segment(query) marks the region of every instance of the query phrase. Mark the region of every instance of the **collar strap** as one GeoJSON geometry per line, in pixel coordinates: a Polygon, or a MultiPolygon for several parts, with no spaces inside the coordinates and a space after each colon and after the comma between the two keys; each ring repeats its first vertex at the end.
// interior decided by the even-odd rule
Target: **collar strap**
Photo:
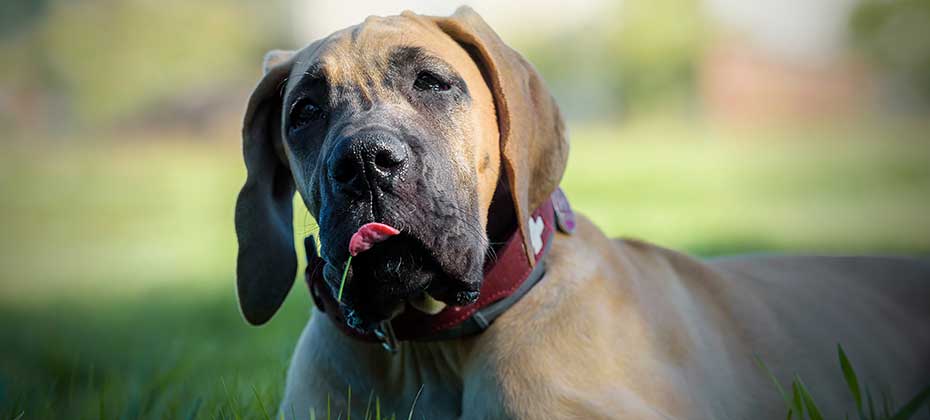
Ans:
{"type": "Polygon", "coordinates": [[[542,279],[545,273],[544,259],[550,248],[556,230],[569,234],[573,232],[575,227],[574,215],[562,190],[557,188],[550,197],[532,213],[527,223],[535,264],[530,266],[524,247],[525,241],[521,229],[516,229],[497,253],[497,258],[486,260],[479,299],[474,303],[463,306],[448,306],[437,314],[429,315],[410,307],[392,320],[384,322],[375,332],[366,334],[349,327],[341,315],[337,302],[323,282],[322,270],[325,262],[317,255],[315,241],[311,235],[304,239],[308,261],[306,280],[315,304],[320,311],[326,313],[342,332],[350,336],[366,341],[381,342],[386,349],[393,352],[397,341],[413,340],[430,341],[459,338],[481,333],[491,325],[494,320],[514,304],[542,279]]]}

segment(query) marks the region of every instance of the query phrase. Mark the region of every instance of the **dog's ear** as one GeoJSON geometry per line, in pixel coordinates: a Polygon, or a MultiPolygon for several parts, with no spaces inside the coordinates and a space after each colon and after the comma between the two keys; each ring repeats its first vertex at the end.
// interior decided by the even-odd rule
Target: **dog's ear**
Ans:
{"type": "Polygon", "coordinates": [[[519,226],[525,239],[524,245],[531,265],[535,262],[528,230],[528,219],[536,207],[543,203],[558,186],[564,171],[568,154],[568,142],[565,134],[564,123],[557,105],[536,70],[518,53],[506,45],[481,17],[469,7],[463,5],[452,16],[432,18],[442,31],[449,35],[468,52],[481,70],[494,98],[500,133],[501,160],[508,178],[519,226]]]}
{"type": "Polygon", "coordinates": [[[248,176],[238,196],[235,212],[235,225],[238,241],[237,274],[237,291],[242,314],[250,324],[259,325],[268,321],[282,304],[294,281],[297,269],[292,220],[292,202],[295,191],[294,181],[282,153],[282,105],[281,89],[291,68],[293,52],[273,51],[265,55],[264,76],[249,99],[243,126],[243,153],[248,176]]]}

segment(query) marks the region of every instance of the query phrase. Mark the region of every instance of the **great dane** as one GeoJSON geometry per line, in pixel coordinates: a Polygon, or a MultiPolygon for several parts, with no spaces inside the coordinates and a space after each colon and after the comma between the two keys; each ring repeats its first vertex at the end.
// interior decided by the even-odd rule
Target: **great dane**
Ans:
{"type": "Polygon", "coordinates": [[[298,268],[292,224],[292,200],[296,191],[320,227],[318,238],[308,240],[308,281],[319,311],[310,318],[292,358],[280,415],[307,419],[312,410],[363,415],[370,394],[379,399],[382,412],[406,416],[417,396],[414,418],[447,419],[637,418],[736,419],[784,418],[784,403],[755,357],[764,361],[785,384],[798,372],[822,408],[847,412],[851,401],[836,362],[836,343],[842,343],[864,382],[888,384],[884,390],[901,402],[930,381],[930,263],[914,259],[869,257],[751,256],[706,261],[637,240],[611,240],[586,218],[573,213],[559,187],[569,148],[560,111],[537,72],[471,9],[462,8],[449,18],[410,14],[372,18],[294,51],[273,51],[266,56],[264,76],[249,100],[243,131],[247,179],[238,198],[235,223],[239,242],[237,281],[242,314],[253,325],[270,320],[292,286],[298,268]]]}

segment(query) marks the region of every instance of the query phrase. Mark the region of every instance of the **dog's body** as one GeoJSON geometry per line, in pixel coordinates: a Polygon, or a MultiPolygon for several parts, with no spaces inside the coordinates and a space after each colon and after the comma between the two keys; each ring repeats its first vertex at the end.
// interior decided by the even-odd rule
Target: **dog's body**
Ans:
{"type": "Polygon", "coordinates": [[[785,385],[799,373],[821,407],[834,414],[851,411],[850,398],[836,358],[836,344],[841,342],[864,383],[888,384],[895,401],[906,401],[930,381],[930,293],[928,287],[929,263],[903,259],[820,257],[743,257],[705,262],[639,241],[611,241],[583,217],[576,235],[559,235],[554,245],[545,279],[481,335],[469,340],[405,343],[394,356],[375,345],[344,336],[325,316],[314,316],[302,335],[291,366],[281,412],[288,415],[326,407],[327,397],[344,396],[349,385],[353,391],[353,413],[365,413],[369,391],[380,397],[385,412],[407,413],[421,385],[423,389],[414,417],[478,419],[487,418],[678,418],[685,419],[714,418],[755,419],[784,417],[785,405],[765,372],[755,362],[758,355],[785,385]]]}
{"type": "Polygon", "coordinates": [[[281,415],[305,419],[311,411],[346,412],[348,388],[352,388],[352,414],[364,413],[370,394],[378,397],[383,412],[406,415],[418,393],[415,418],[783,418],[783,401],[753,356],[757,355],[785,382],[798,372],[822,407],[840,412],[849,408],[835,354],[836,343],[842,343],[864,381],[893,385],[889,393],[899,402],[930,381],[930,263],[909,259],[805,257],[750,257],[703,261],[638,241],[612,241],[581,216],[573,233],[557,233],[544,263],[546,276],[482,333],[465,339],[401,342],[396,355],[342,333],[335,323],[343,321],[357,332],[370,332],[425,296],[454,307],[477,300],[485,257],[509,232],[521,232],[531,266],[534,261],[528,234],[529,216],[558,187],[569,150],[558,108],[533,68],[506,46],[474,12],[464,8],[448,19],[412,15],[372,19],[292,53],[275,53],[266,57],[266,75],[251,98],[244,129],[245,155],[249,176],[237,203],[236,225],[240,244],[238,279],[240,303],[247,321],[260,325],[271,317],[292,285],[296,270],[290,202],[296,190],[319,223],[325,290],[338,291],[350,233],[369,222],[393,225],[402,233],[353,260],[337,314],[314,315],[301,337],[290,369],[281,415]]]}

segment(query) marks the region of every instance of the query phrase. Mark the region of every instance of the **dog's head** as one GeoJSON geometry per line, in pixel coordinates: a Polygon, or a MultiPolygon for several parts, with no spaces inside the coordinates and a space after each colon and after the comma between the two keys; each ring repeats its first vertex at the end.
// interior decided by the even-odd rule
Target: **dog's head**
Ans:
{"type": "Polygon", "coordinates": [[[295,190],[320,226],[321,256],[326,262],[324,276],[333,293],[339,286],[351,236],[364,224],[379,221],[402,231],[352,261],[342,300],[342,310],[363,330],[396,314],[408,300],[426,293],[447,304],[462,305],[477,300],[490,239],[526,227],[529,215],[556,188],[564,170],[568,149],[560,112],[534,68],[505,44],[472,9],[460,8],[452,17],[426,17],[410,13],[384,18],[371,17],[359,25],[335,33],[296,52],[271,51],[265,58],[265,75],[250,98],[243,129],[244,153],[248,176],[237,200],[235,225],[239,242],[237,277],[240,304],[245,318],[254,325],[269,321],[293,284],[297,267],[292,220],[292,201],[295,190]]]}

